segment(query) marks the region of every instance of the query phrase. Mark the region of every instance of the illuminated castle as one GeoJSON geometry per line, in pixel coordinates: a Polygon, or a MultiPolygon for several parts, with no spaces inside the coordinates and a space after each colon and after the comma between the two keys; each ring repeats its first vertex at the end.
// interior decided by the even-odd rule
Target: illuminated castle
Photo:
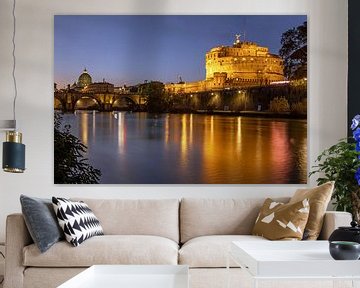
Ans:
{"type": "Polygon", "coordinates": [[[240,88],[263,85],[267,85],[273,82],[281,81],[285,80],[283,70],[283,61],[279,56],[269,53],[268,47],[259,47],[256,43],[248,42],[241,42],[240,35],[236,35],[236,39],[233,46],[223,46],[212,48],[206,55],[206,79],[201,81],[193,82],[183,82],[166,84],[166,90],[172,93],[193,93],[207,91],[240,88]]]}

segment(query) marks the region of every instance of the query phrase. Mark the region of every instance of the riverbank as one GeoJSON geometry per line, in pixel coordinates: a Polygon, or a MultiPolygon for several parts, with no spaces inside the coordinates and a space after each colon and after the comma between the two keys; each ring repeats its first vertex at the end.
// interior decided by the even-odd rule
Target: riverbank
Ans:
{"type": "MultiPolygon", "coordinates": [[[[107,111],[108,112],[129,112],[138,113],[145,112],[153,114],[196,114],[211,115],[234,116],[250,117],[257,118],[270,118],[293,119],[307,119],[307,115],[299,114],[292,114],[289,112],[277,113],[266,111],[236,111],[214,110],[199,110],[183,111],[185,110],[157,113],[153,113],[146,111],[139,111],[119,110],[114,111],[107,111]]],[[[63,112],[66,114],[72,114],[77,112],[94,113],[101,112],[105,112],[105,111],[91,110],[81,109],[83,110],[76,110],[73,112],[63,112]]],[[[55,110],[55,112],[61,112],[61,110],[55,110]]]]}
{"type": "Polygon", "coordinates": [[[241,112],[233,111],[216,110],[210,111],[202,110],[198,110],[194,112],[191,113],[201,114],[212,115],[223,115],[236,116],[251,117],[272,118],[294,119],[307,119],[307,115],[297,114],[292,114],[289,112],[277,113],[265,111],[239,111],[241,112]]]}

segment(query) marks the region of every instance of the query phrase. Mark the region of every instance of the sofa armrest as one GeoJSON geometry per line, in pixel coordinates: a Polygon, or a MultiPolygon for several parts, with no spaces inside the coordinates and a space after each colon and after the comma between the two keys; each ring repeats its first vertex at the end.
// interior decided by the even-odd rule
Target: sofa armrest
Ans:
{"type": "Polygon", "coordinates": [[[347,212],[337,211],[326,211],[324,218],[324,220],[322,230],[320,234],[319,239],[326,240],[330,237],[331,233],[336,229],[341,226],[350,226],[350,222],[352,221],[352,216],[351,214],[347,212]]]}
{"type": "Polygon", "coordinates": [[[23,265],[23,248],[33,242],[25,224],[22,214],[12,214],[7,216],[6,223],[6,241],[5,252],[6,256],[5,267],[5,275],[4,288],[23,288],[23,275],[25,268],[23,265]]]}

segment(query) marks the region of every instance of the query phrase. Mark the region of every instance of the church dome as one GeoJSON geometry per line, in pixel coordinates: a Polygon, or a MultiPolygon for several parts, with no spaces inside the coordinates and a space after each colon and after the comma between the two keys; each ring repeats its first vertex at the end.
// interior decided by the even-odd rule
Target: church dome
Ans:
{"type": "Polygon", "coordinates": [[[90,75],[89,74],[85,68],[83,72],[80,76],[79,76],[77,84],[78,87],[83,88],[92,83],[92,79],[90,75]]]}

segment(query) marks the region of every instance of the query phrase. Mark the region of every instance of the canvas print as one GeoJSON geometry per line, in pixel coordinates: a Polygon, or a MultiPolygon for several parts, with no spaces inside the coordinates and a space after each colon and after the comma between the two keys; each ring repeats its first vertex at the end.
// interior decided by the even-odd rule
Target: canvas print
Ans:
{"type": "Polygon", "coordinates": [[[57,15],[54,20],[54,184],[305,184],[307,180],[307,15],[90,15],[57,15]]]}

